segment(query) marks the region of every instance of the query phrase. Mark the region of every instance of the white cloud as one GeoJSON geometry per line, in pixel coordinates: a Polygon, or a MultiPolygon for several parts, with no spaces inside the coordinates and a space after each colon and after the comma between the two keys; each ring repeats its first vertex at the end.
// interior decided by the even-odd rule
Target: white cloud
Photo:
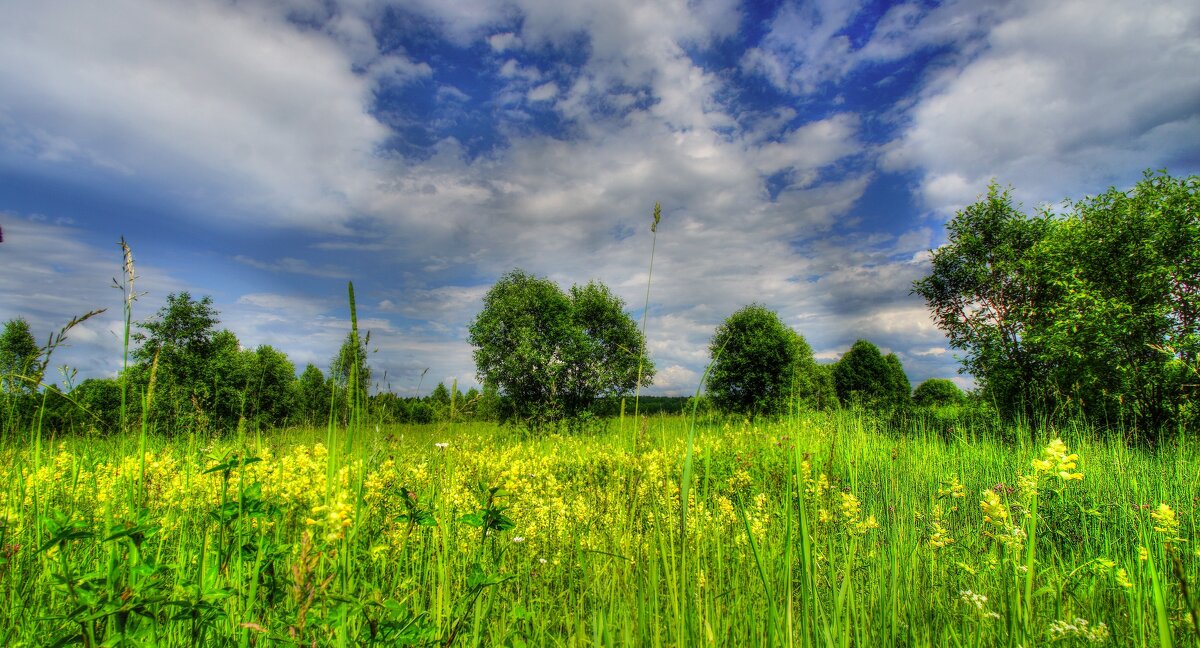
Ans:
{"type": "MultiPolygon", "coordinates": [[[[300,31],[266,10],[204,2],[167,3],[131,0],[100,4],[50,0],[0,5],[0,87],[1,147],[37,147],[42,158],[89,162],[163,185],[182,199],[250,210],[274,222],[337,228],[374,187],[382,168],[374,150],[390,133],[365,111],[372,96],[372,79],[352,72],[353,60],[368,61],[365,54],[350,55],[325,34],[300,31]]],[[[421,75],[427,69],[394,55],[369,61],[376,76],[421,75]]],[[[361,49],[361,28],[349,37],[352,49],[361,49]]]]}
{"type": "Polygon", "coordinates": [[[890,168],[916,168],[924,175],[920,195],[930,207],[943,214],[974,200],[992,178],[1014,185],[1019,197],[1030,202],[1052,201],[1099,191],[1114,183],[1130,183],[1146,168],[1194,163],[1195,142],[1200,141],[1200,67],[1193,64],[1200,54],[1200,6],[1184,1],[1147,4],[1122,0],[1021,3],[987,34],[986,49],[964,67],[947,69],[931,80],[910,113],[911,123],[884,158],[890,168]]]}
{"type": "MultiPolygon", "coordinates": [[[[107,311],[69,332],[66,345],[54,351],[50,369],[65,364],[79,370],[83,378],[115,375],[121,366],[123,332],[122,293],[112,288],[113,278],[121,274],[121,252],[115,241],[105,251],[82,241],[80,229],[46,222],[41,219],[0,212],[0,224],[5,238],[0,245],[4,270],[0,274],[0,322],[19,317],[27,319],[38,343],[43,344],[74,317],[105,307],[107,311]]],[[[140,253],[135,248],[136,291],[152,293],[134,303],[134,319],[139,320],[152,316],[167,293],[185,290],[184,286],[160,267],[142,262],[140,253]]]]}
{"type": "Polygon", "coordinates": [[[498,52],[503,52],[515,48],[521,47],[521,39],[515,34],[511,32],[504,32],[492,35],[488,38],[488,42],[493,51],[498,52]]]}
{"type": "Polygon", "coordinates": [[[530,101],[536,102],[547,101],[556,97],[559,93],[559,89],[556,83],[552,82],[548,82],[531,89],[527,96],[530,101]]]}

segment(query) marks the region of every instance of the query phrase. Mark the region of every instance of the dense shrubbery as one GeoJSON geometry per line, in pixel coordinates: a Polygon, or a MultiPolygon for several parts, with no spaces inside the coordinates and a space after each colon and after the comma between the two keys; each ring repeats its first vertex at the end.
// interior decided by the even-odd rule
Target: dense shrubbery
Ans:
{"type": "Polygon", "coordinates": [[[1102,195],[1068,204],[1065,214],[1044,213],[1032,218],[1019,211],[1010,194],[993,185],[984,199],[960,211],[948,225],[949,244],[933,251],[931,274],[915,284],[914,291],[924,297],[953,348],[964,351],[964,369],[978,380],[986,400],[996,403],[1005,417],[1050,420],[1082,415],[1092,422],[1148,433],[1195,422],[1200,342],[1200,175],[1179,179],[1149,174],[1129,192],[1112,189],[1102,195]]]}

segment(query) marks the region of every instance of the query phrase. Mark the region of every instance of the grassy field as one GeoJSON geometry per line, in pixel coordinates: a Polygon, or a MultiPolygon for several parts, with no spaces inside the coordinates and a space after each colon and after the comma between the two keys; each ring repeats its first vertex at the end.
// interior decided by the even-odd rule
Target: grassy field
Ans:
{"type": "Polygon", "coordinates": [[[1194,519],[1200,494],[1200,451],[1186,438],[1151,453],[1073,432],[1012,444],[958,429],[949,439],[918,429],[890,429],[866,414],[803,415],[773,424],[691,423],[683,417],[614,421],[602,433],[534,438],[488,424],[365,429],[358,432],[294,430],[228,438],[9,439],[0,453],[0,645],[168,645],[753,646],[872,646],[1199,645],[1200,563],[1194,519]]]}

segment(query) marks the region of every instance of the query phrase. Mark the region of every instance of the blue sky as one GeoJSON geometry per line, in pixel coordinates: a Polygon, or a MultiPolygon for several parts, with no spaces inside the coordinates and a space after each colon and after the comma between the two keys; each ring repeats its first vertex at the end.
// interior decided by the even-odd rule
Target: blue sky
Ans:
{"type": "Polygon", "coordinates": [[[108,286],[120,270],[119,237],[132,243],[139,275],[135,319],[152,317],[171,291],[213,296],[223,321],[247,347],[272,343],[299,365],[326,366],[349,326],[345,282],[355,281],[361,324],[372,331],[372,364],[383,388],[410,395],[427,367],[423,392],[438,381],[476,382],[465,330],[495,278],[515,267],[569,283],[603,280],[640,316],[650,252],[650,213],[656,200],[663,205],[648,323],[649,349],[659,369],[655,392],[682,395],[697,388],[714,326],[747,302],[765,303],[806,337],[821,360],[833,361],[859,337],[899,354],[912,380],[957,376],[957,362],[919,299],[909,294],[955,210],[979,197],[991,179],[1011,185],[1027,210],[1135,183],[1148,167],[1184,176],[1200,169],[1200,6],[1191,1],[735,2],[728,0],[407,0],[112,0],[15,0],[0,5],[0,317],[24,316],[42,339],[76,314],[107,305],[111,312],[78,328],[55,359],[88,376],[112,375],[120,365],[120,294],[108,286]]]}

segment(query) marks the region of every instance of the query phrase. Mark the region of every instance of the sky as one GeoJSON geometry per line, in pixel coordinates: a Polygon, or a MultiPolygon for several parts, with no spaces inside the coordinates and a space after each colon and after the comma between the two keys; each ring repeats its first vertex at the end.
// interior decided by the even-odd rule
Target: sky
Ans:
{"type": "Polygon", "coordinates": [[[7,0],[0,9],[0,320],[24,316],[40,342],[79,313],[107,306],[108,312],[75,328],[50,363],[76,371],[74,380],[114,375],[121,365],[120,238],[132,246],[137,274],[134,320],[151,319],[172,292],[211,296],[222,321],[248,349],[266,343],[286,352],[300,371],[309,362],[325,369],[349,328],[347,283],[353,280],[360,328],[371,330],[371,362],[378,388],[407,396],[456,379],[462,388],[478,384],[466,331],[495,280],[515,267],[569,285],[602,280],[640,321],[650,265],[652,208],[662,203],[647,316],[648,348],[658,370],[652,394],[693,394],[709,359],[708,343],[717,324],[747,303],[764,303],[806,338],[820,362],[833,362],[861,337],[899,356],[912,382],[943,376],[971,385],[911,284],[929,271],[929,250],[945,243],[944,224],[995,181],[1010,186],[1027,212],[1136,183],[1148,168],[1178,176],[1200,173],[1200,5],[1192,0],[1064,0],[739,2],[719,0],[7,0]]]}

